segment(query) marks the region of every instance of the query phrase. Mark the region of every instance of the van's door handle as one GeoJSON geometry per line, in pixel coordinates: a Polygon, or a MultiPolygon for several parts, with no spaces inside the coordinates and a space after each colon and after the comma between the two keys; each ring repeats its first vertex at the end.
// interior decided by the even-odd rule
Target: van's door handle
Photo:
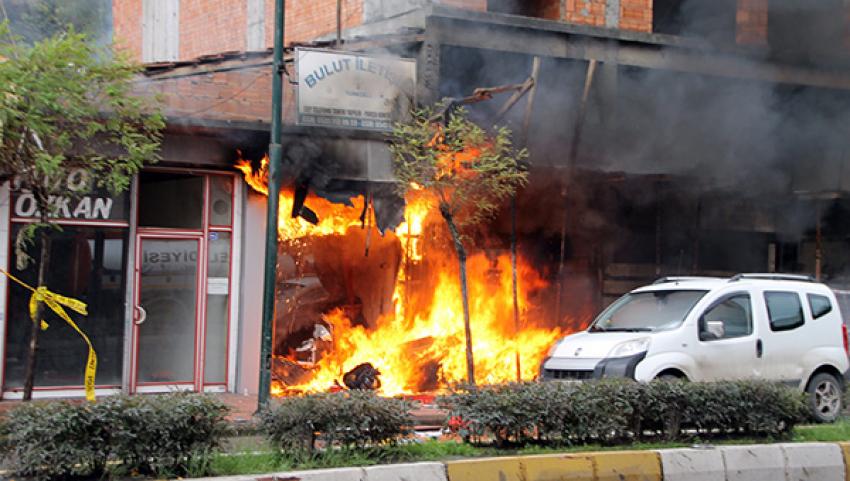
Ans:
{"type": "Polygon", "coordinates": [[[136,308],[139,314],[138,318],[135,322],[136,325],[140,325],[144,323],[146,319],[147,315],[146,311],[142,306],[138,305],[137,304],[136,308]]]}
{"type": "Polygon", "coordinates": [[[761,339],[758,339],[756,343],[756,350],[757,358],[762,358],[763,354],[763,344],[761,339]]]}

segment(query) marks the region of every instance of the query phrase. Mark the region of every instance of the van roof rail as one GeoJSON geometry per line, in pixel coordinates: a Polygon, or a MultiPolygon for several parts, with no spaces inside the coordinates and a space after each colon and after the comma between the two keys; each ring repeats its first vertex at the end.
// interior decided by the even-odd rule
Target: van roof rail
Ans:
{"type": "Polygon", "coordinates": [[[660,278],[659,278],[653,282],[653,285],[666,283],[670,282],[685,281],[693,281],[704,280],[719,279],[715,277],[693,276],[665,276],[660,278]]]}
{"type": "Polygon", "coordinates": [[[817,282],[816,279],[809,275],[788,274],[774,273],[739,273],[730,278],[729,282],[735,282],[744,279],[775,280],[781,280],[805,282],[817,282]]]}

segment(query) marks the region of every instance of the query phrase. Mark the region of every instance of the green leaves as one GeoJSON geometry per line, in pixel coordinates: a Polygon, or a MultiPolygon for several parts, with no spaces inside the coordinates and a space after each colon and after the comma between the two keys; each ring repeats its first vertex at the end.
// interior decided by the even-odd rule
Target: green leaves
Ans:
{"type": "Polygon", "coordinates": [[[344,449],[391,444],[407,433],[410,420],[407,412],[408,404],[401,400],[380,397],[369,391],[350,391],[342,393],[323,393],[283,398],[261,413],[261,427],[270,441],[285,454],[298,459],[312,456],[316,449],[317,441],[321,439],[327,447],[337,446],[344,449]]]}
{"type": "Polygon", "coordinates": [[[522,163],[527,157],[526,149],[516,150],[512,144],[510,131],[503,127],[495,127],[489,132],[470,120],[467,111],[461,108],[450,112],[447,123],[434,117],[434,109],[426,109],[415,112],[410,122],[396,125],[390,149],[393,155],[394,169],[402,195],[415,184],[432,194],[460,226],[476,224],[492,216],[503,202],[527,182],[527,171],[522,163]]]}
{"type": "Polygon", "coordinates": [[[67,195],[62,181],[72,169],[83,167],[96,179],[96,186],[118,193],[128,188],[132,177],[146,164],[157,161],[164,119],[153,99],[136,95],[134,81],[141,68],[129,61],[126,56],[94,45],[82,34],[69,30],[29,45],[13,38],[4,22],[0,27],[0,127],[0,179],[15,176],[23,189],[32,192],[39,205],[43,223],[50,223],[48,200],[51,196],[67,195]]]}
{"type": "Polygon", "coordinates": [[[228,430],[225,418],[228,408],[216,398],[203,395],[177,393],[159,396],[111,397],[93,403],[47,402],[24,403],[10,411],[6,420],[0,424],[0,449],[5,468],[18,475],[41,479],[54,479],[73,476],[123,475],[134,472],[159,476],[180,476],[208,461],[210,453],[218,449],[228,430]]]}
{"type": "Polygon", "coordinates": [[[491,441],[498,446],[538,443],[557,445],[587,444],[591,443],[618,444],[647,439],[660,439],[668,441],[701,439],[729,436],[756,436],[783,437],[789,434],[794,425],[805,419],[805,405],[802,393],[782,385],[766,382],[728,382],[706,383],[666,382],[639,383],[623,380],[604,380],[574,384],[553,382],[501,385],[455,393],[440,400],[450,409],[452,418],[449,426],[461,426],[459,434],[474,441],[491,441]]]}
{"type": "MultiPolygon", "coordinates": [[[[164,121],[154,104],[133,94],[133,81],[140,68],[121,55],[115,55],[89,43],[84,35],[71,31],[50,37],[31,46],[16,42],[0,42],[0,55],[6,59],[0,63],[0,98],[3,104],[3,148],[0,154],[0,172],[18,174],[30,167],[48,179],[64,174],[69,163],[90,165],[93,171],[111,170],[113,165],[131,168],[124,175],[135,173],[143,162],[154,162],[164,121]],[[110,166],[103,154],[109,151],[110,166]]],[[[34,176],[22,175],[25,187],[35,187],[34,176]]],[[[113,187],[117,184],[106,178],[101,186],[113,187]]],[[[0,35],[8,36],[7,28],[2,26],[0,35]]]]}

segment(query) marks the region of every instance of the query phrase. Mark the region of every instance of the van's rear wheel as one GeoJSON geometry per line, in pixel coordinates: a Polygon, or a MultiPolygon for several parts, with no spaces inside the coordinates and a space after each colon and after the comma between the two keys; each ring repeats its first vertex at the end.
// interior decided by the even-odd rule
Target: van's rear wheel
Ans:
{"type": "Polygon", "coordinates": [[[820,373],[812,378],[807,388],[809,399],[810,410],[814,419],[818,422],[825,423],[834,422],[840,414],[842,407],[842,387],[840,382],[835,376],[825,373],[820,373]]]}

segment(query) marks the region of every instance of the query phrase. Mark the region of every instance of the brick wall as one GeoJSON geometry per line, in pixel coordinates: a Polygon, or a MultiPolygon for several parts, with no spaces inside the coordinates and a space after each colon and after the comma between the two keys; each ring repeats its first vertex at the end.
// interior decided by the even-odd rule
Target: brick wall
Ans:
{"type": "Polygon", "coordinates": [[[539,17],[547,19],[558,19],[562,18],[561,5],[561,0],[545,0],[542,5],[539,5],[539,17]]]}
{"type": "MultiPolygon", "coordinates": [[[[245,0],[180,0],[179,47],[180,59],[189,59],[202,55],[225,51],[246,50],[247,9],[245,0]]],[[[632,31],[652,32],[652,0],[617,0],[597,0],[536,0],[536,16],[579,24],[602,27],[606,25],[632,31]],[[616,8],[619,3],[619,13],[612,19],[611,8],[616,8]]],[[[286,0],[287,16],[287,43],[308,41],[321,36],[332,34],[336,28],[336,0],[286,0]]],[[[115,42],[137,59],[142,59],[142,0],[114,0],[112,4],[115,42]]],[[[736,42],[743,45],[767,45],[768,0],[737,0],[736,25],[736,42]]],[[[363,23],[363,0],[343,0],[343,29],[357,26],[363,23]]],[[[275,0],[264,0],[264,45],[269,48],[273,46],[275,0]]],[[[487,11],[487,0],[433,0],[446,5],[480,11],[487,11]]]]}
{"type": "Polygon", "coordinates": [[[487,11],[487,0],[435,0],[435,3],[438,3],[454,7],[472,10],[483,11],[487,11]]]}
{"type": "Polygon", "coordinates": [[[605,14],[606,0],[566,0],[566,11],[564,16],[564,20],[572,23],[603,27],[606,23],[605,14]]]}
{"type": "MultiPolygon", "coordinates": [[[[180,60],[184,60],[207,54],[226,51],[245,50],[247,27],[247,5],[245,0],[180,0],[179,29],[180,60]]],[[[287,43],[308,41],[336,31],[336,0],[286,0],[286,29],[287,43]]],[[[114,35],[117,42],[137,60],[141,60],[142,46],[142,0],[113,0],[113,17],[114,35]]],[[[363,0],[343,0],[343,29],[363,24],[363,0]]],[[[273,47],[275,0],[264,0],[264,34],[266,47],[273,47]]],[[[452,0],[453,3],[468,4],[473,8],[486,9],[486,0],[474,0],[470,1],[452,0]]]]}
{"type": "Polygon", "coordinates": [[[644,32],[652,32],[653,10],[653,0],[620,0],[620,9],[619,28],[626,30],[630,30],[644,32]]]}
{"type": "Polygon", "coordinates": [[[245,51],[247,20],[247,3],[243,0],[180,0],[179,29],[179,59],[189,59],[204,55],[227,51],[245,51]]]}
{"type": "Polygon", "coordinates": [[[611,0],[566,0],[566,11],[563,19],[568,22],[587,25],[637,31],[648,32],[652,31],[652,0],[620,0],[616,3],[611,0]]]}
{"type": "Polygon", "coordinates": [[[130,54],[133,59],[141,60],[142,56],[142,28],[141,24],[142,12],[142,0],[116,0],[112,2],[113,24],[114,40],[119,47],[130,54]]]}
{"type": "MultiPolygon", "coordinates": [[[[270,123],[271,107],[270,103],[272,78],[270,70],[266,66],[255,68],[157,80],[139,83],[136,87],[140,93],[158,95],[162,98],[164,114],[170,117],[183,117],[199,119],[270,123]]],[[[294,122],[295,96],[294,86],[284,81],[285,97],[284,111],[287,123],[294,122]]]]}
{"type": "MultiPolygon", "coordinates": [[[[286,0],[286,43],[307,41],[336,31],[336,0],[286,0]]],[[[363,0],[342,0],[342,29],[350,28],[363,23],[363,0]]],[[[265,0],[265,38],[267,47],[273,47],[274,25],[274,0],[265,0]]]]}
{"type": "Polygon", "coordinates": [[[768,34],[768,0],[738,0],[738,6],[736,16],[736,22],[737,26],[736,35],[736,39],[737,43],[745,45],[766,45],[768,34]]]}

